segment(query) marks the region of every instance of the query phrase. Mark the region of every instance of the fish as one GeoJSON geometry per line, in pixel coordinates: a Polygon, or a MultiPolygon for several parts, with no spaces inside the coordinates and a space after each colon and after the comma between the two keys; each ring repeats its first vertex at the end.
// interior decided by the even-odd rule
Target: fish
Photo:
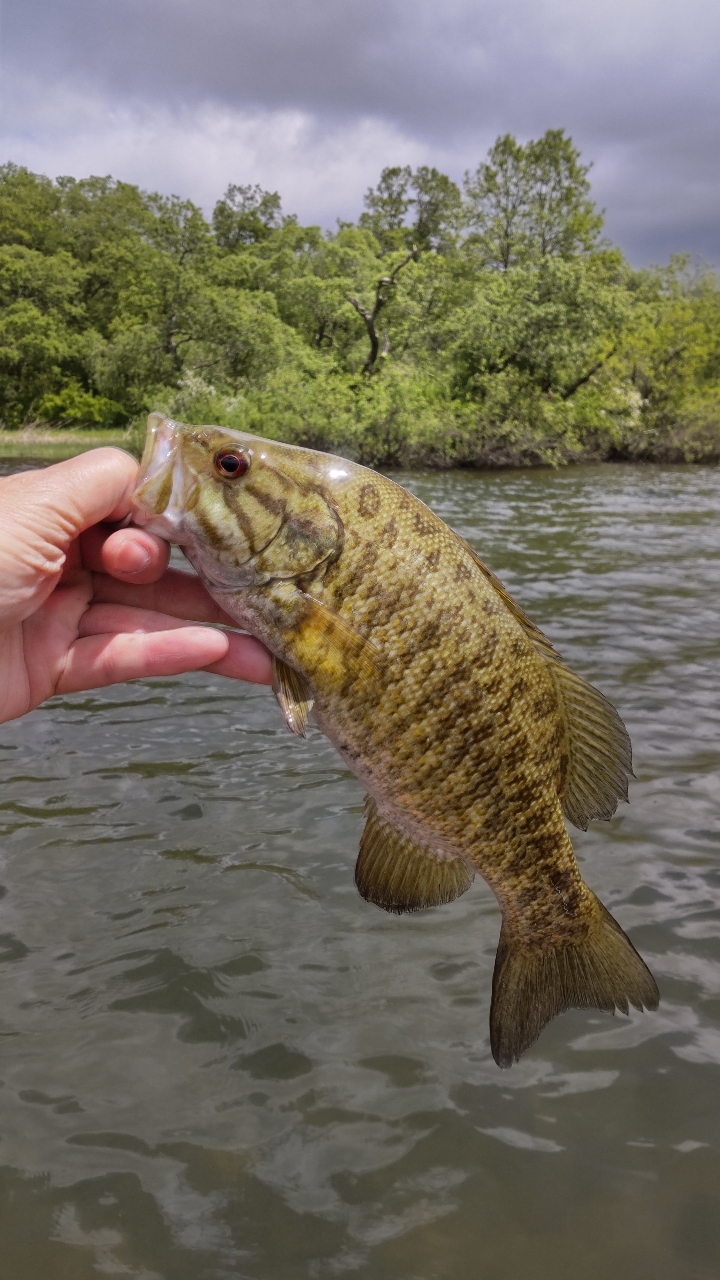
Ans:
{"type": "Polygon", "coordinates": [[[389,478],[341,457],[218,427],[184,425],[157,413],[150,415],[133,510],[135,523],[179,546],[213,598],[240,628],[257,637],[273,655],[273,690],[290,732],[304,737],[311,714],[366,791],[365,818],[354,879],[362,898],[391,913],[413,912],[451,902],[467,890],[478,872],[498,899],[502,920],[492,982],[489,1043],[497,1066],[508,1068],[534,1043],[550,1019],[573,1007],[625,1012],[656,1008],[660,997],[654,978],[625,933],[580,875],[565,820],[586,831],[590,820],[611,818],[620,800],[627,800],[632,761],[629,737],[618,712],[600,692],[572,671],[470,545],[413,495],[389,478]]]}

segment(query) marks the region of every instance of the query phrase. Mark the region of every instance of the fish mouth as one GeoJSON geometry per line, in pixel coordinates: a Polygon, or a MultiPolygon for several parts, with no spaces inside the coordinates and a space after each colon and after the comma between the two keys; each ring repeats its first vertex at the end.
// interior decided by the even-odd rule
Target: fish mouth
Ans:
{"type": "Polygon", "coordinates": [[[145,444],[140,464],[140,476],[131,498],[133,523],[170,541],[180,542],[185,504],[183,466],[179,456],[177,424],[160,413],[153,413],[148,416],[145,444]]]}

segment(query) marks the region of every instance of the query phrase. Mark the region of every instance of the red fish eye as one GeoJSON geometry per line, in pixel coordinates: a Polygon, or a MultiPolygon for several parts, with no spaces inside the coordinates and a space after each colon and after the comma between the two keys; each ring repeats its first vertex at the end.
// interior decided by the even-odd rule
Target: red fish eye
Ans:
{"type": "Polygon", "coordinates": [[[242,450],[233,448],[225,448],[218,451],[214,460],[217,470],[224,476],[228,478],[238,478],[246,473],[250,464],[248,456],[242,450]]]}

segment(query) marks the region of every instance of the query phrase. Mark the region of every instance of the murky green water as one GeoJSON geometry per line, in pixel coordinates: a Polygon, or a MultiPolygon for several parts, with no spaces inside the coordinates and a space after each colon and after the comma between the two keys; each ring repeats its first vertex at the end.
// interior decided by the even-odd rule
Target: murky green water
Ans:
{"type": "Polygon", "coordinates": [[[174,1280],[312,1280],[345,1275],[371,1280],[716,1280],[720,1260],[720,470],[610,467],[550,472],[412,477],[411,486],[476,546],[573,664],[615,700],[634,738],[637,780],[617,819],[575,838],[586,876],[649,960],[662,986],[661,1010],[627,1019],[577,1011],[555,1021],[517,1068],[500,1073],[490,1058],[486,1023],[499,913],[481,880],[458,903],[414,917],[394,918],[360,901],[351,876],[361,825],[361,789],[317,732],[304,744],[285,731],[270,694],[204,676],[146,682],[62,700],[0,731],[0,1081],[0,1272],[5,1280],[86,1280],[95,1276],[174,1280]]]}

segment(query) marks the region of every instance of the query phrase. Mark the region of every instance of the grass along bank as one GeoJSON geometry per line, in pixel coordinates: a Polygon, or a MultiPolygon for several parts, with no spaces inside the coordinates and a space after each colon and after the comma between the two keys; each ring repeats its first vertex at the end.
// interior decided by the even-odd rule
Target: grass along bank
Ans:
{"type": "Polygon", "coordinates": [[[144,432],[136,428],[120,430],[66,430],[50,427],[38,428],[27,428],[20,431],[0,431],[0,463],[23,459],[56,462],[72,457],[92,449],[109,445],[121,448],[139,458],[142,452],[144,432]]]}

